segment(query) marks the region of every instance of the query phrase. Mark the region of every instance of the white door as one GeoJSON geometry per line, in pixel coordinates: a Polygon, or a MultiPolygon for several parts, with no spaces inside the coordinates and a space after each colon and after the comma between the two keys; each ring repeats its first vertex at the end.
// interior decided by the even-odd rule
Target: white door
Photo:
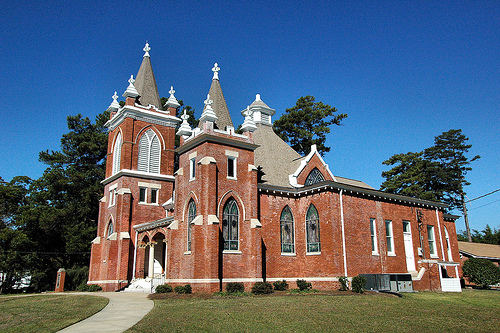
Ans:
{"type": "Polygon", "coordinates": [[[403,221],[403,230],[404,238],[405,252],[408,272],[415,271],[416,271],[415,261],[414,256],[414,252],[411,233],[410,222],[408,221],[403,221]]]}

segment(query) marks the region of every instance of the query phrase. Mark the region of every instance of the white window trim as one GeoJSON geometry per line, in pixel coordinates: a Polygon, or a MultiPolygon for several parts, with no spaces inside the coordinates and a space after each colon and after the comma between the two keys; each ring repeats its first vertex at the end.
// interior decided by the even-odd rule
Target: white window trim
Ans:
{"type": "Polygon", "coordinates": [[[232,156],[227,156],[228,165],[227,168],[227,179],[233,180],[237,180],[237,158],[232,156]],[[233,167],[233,172],[234,176],[230,176],[229,173],[229,163],[232,163],[233,167]]]}
{"type": "Polygon", "coordinates": [[[151,193],[151,200],[150,204],[153,205],[158,205],[159,197],[158,199],[159,193],[159,189],[155,188],[152,188],[150,189],[151,193]],[[154,202],[152,201],[153,195],[153,191],[156,191],[155,201],[154,202]]]}
{"type": "Polygon", "coordinates": [[[389,245],[387,248],[387,255],[390,256],[395,256],[394,241],[393,224],[391,220],[385,220],[385,227],[386,241],[389,239],[391,247],[391,251],[389,251],[389,245]],[[387,234],[387,225],[388,223],[390,227],[389,230],[390,232],[388,236],[387,234]]]}
{"type": "Polygon", "coordinates": [[[371,242],[373,236],[373,244],[370,244],[372,248],[372,255],[379,255],[378,249],[377,232],[377,226],[376,219],[374,218],[370,218],[370,240],[371,242]],[[371,229],[373,229],[373,234],[371,233],[371,229]]]}
{"type": "Polygon", "coordinates": [[[448,231],[447,230],[446,226],[444,226],[445,235],[445,239],[447,247],[447,249],[448,261],[452,262],[453,260],[451,248],[451,245],[448,231]]]}
{"type": "Polygon", "coordinates": [[[140,186],[139,189],[139,202],[137,202],[141,205],[147,205],[148,203],[148,194],[147,187],[140,186]],[[143,189],[145,193],[144,200],[145,201],[141,201],[141,193],[140,195],[142,189],[143,189]]]}
{"type": "Polygon", "coordinates": [[[189,174],[189,181],[192,181],[196,179],[196,158],[194,157],[192,158],[190,158],[189,163],[190,167],[189,174]]]}
{"type": "Polygon", "coordinates": [[[436,240],[435,236],[434,225],[427,225],[428,239],[429,249],[429,253],[431,258],[439,258],[438,254],[437,253],[437,249],[436,240]],[[434,251],[434,253],[431,252],[431,245],[430,247],[431,241],[433,244],[432,248],[434,251]],[[430,231],[432,231],[432,238],[429,236],[431,235],[430,231]]]}
{"type": "MultiPolygon", "coordinates": [[[[293,252],[281,252],[281,255],[284,256],[296,256],[296,224],[295,220],[293,216],[293,212],[292,211],[293,235],[293,252]]],[[[281,239],[281,214],[280,217],[280,248],[282,248],[281,239]]],[[[291,208],[288,206],[290,210],[291,212],[291,208]]],[[[307,248],[307,243],[306,246],[307,248]]]]}

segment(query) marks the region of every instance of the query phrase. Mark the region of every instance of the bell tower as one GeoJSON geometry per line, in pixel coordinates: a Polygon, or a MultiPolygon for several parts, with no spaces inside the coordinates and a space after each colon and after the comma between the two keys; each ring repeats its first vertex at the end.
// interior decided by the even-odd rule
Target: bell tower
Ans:
{"type": "Polygon", "coordinates": [[[113,101],[109,107],[110,119],[106,124],[109,132],[106,171],[106,177],[102,182],[104,186],[104,195],[100,201],[97,234],[92,244],[90,270],[88,284],[99,284],[106,292],[124,288],[134,277],[145,277],[153,273],[149,270],[148,261],[158,259],[161,264],[164,235],[150,235],[138,240],[136,226],[163,219],[168,215],[163,205],[173,197],[174,177],[174,154],[175,128],[182,121],[175,116],[179,105],[174,95],[175,91],[171,87],[169,100],[163,107],[160,103],[160,99],[153,71],[149,52],[151,48],[145,43],[143,60],[135,80],[132,75],[128,81],[129,85],[123,94],[125,105],[120,108],[116,91],[113,97],[113,101]]]}

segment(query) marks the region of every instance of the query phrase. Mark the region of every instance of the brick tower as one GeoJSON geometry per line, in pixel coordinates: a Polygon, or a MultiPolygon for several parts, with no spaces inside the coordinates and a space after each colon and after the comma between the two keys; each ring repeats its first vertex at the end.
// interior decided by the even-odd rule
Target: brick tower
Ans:
{"type": "Polygon", "coordinates": [[[106,177],[102,182],[105,186],[104,195],[100,202],[97,236],[92,243],[90,270],[88,284],[100,284],[106,292],[123,288],[135,277],[152,276],[155,272],[147,268],[155,265],[147,265],[149,261],[159,263],[161,267],[156,269],[165,270],[164,260],[165,234],[160,234],[138,239],[135,226],[166,218],[167,213],[162,204],[172,198],[174,182],[174,151],[175,129],[181,120],[174,116],[179,105],[174,96],[174,89],[170,89],[170,97],[163,110],[156,84],[149,53],[150,47],[146,44],[143,60],[135,80],[131,77],[129,85],[123,95],[126,99],[124,107],[120,107],[117,101],[116,91],[112,103],[108,109],[111,114],[107,125],[109,132],[106,177]]]}

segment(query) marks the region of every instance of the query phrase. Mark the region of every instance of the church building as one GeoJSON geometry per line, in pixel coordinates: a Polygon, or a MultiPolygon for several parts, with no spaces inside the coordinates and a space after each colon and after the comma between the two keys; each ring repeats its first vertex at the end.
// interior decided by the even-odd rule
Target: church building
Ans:
{"type": "Polygon", "coordinates": [[[460,291],[459,274],[459,253],[454,222],[457,216],[445,214],[446,204],[382,192],[362,182],[335,175],[313,145],[308,156],[301,156],[275,134],[272,128],[275,111],[257,95],[248,107],[243,108],[242,134],[237,133],[224,97],[219,76],[220,68],[215,63],[211,84],[197,128],[193,128],[187,123],[188,115],[175,116],[179,105],[172,87],[165,105],[161,104],[149,53],[151,48],[146,44],[144,57],[136,78],[131,77],[124,93],[125,105],[120,107],[116,91],[109,109],[110,118],[106,125],[109,130],[109,135],[104,194],[100,202],[97,236],[92,242],[90,269],[88,284],[99,284],[106,291],[129,289],[152,291],[156,285],[167,283],[173,286],[190,284],[194,292],[212,292],[223,290],[227,282],[243,282],[247,291],[256,282],[286,280],[293,288],[297,279],[307,280],[316,289],[331,290],[339,288],[338,276],[351,278],[362,273],[376,281],[408,281],[414,290],[460,291]],[[176,135],[181,138],[176,147],[176,135]]]}

